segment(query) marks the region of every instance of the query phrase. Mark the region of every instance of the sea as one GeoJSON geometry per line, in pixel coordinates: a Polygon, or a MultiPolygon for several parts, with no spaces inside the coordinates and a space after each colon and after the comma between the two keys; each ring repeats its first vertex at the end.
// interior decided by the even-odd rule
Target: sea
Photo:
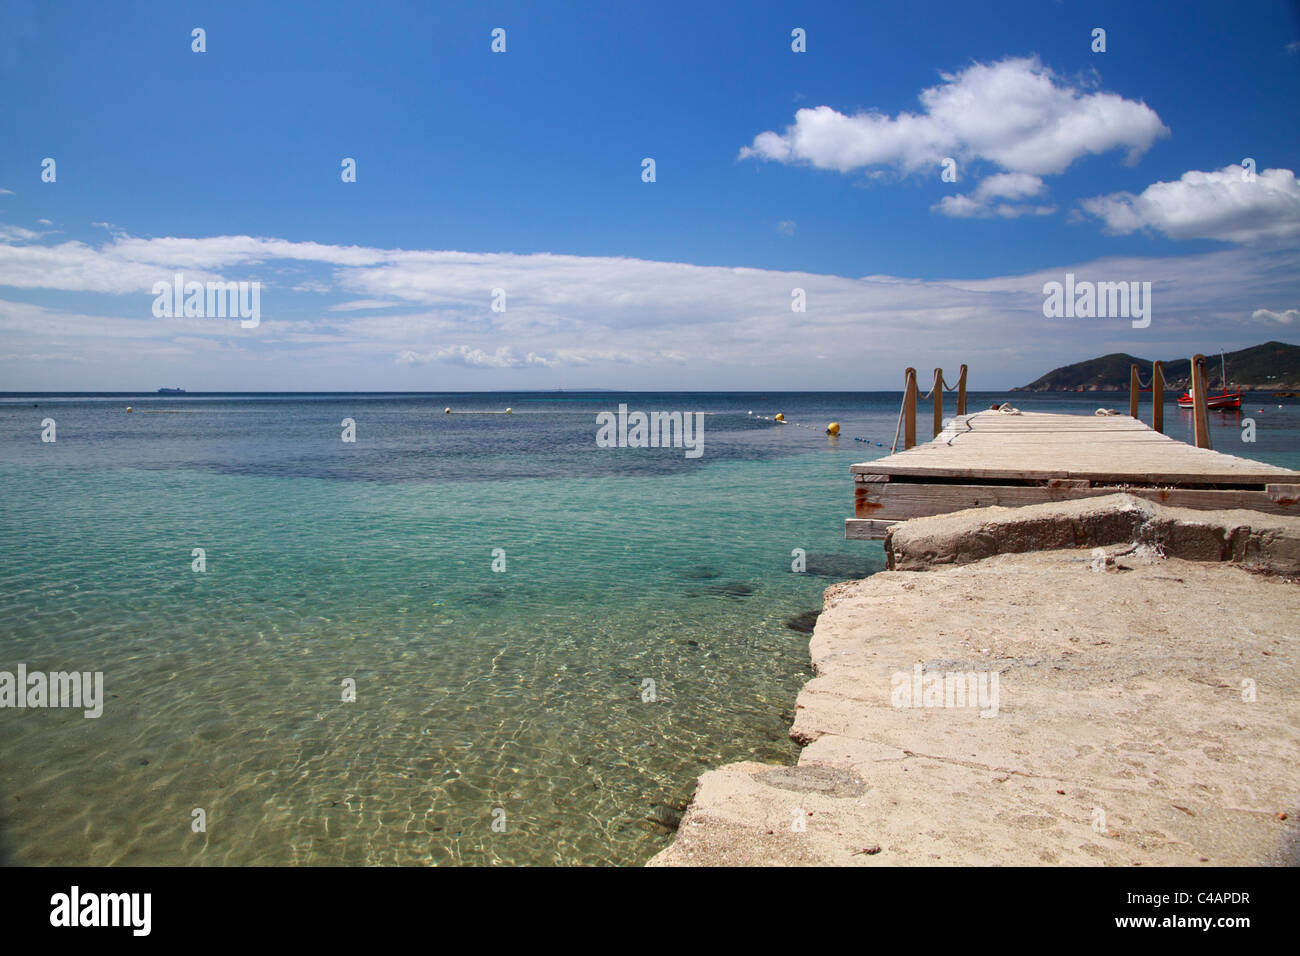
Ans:
{"type": "MultiPolygon", "coordinates": [[[[256,394],[0,394],[0,671],[102,673],[102,715],[71,708],[0,708],[0,859],[26,865],[252,865],[641,864],[668,844],[700,773],[735,760],[791,764],[799,752],[788,736],[798,689],[810,678],[808,638],[826,586],[883,569],[882,545],[843,539],[853,500],[850,465],[887,455],[897,426],[901,393],[555,392],[500,393],[256,394]],[[599,447],[597,415],[628,411],[703,413],[702,455],[678,448],[599,447]]],[[[1215,449],[1300,469],[1300,404],[1256,394],[1239,413],[1210,413],[1215,449]]],[[[1091,413],[1101,403],[1127,410],[1127,394],[1036,394],[972,393],[971,411],[1008,399],[1025,410],[1091,413]]],[[[1190,442],[1191,416],[1168,402],[1166,433],[1190,442]]],[[[917,434],[928,438],[929,406],[922,403],[917,434]]]]}

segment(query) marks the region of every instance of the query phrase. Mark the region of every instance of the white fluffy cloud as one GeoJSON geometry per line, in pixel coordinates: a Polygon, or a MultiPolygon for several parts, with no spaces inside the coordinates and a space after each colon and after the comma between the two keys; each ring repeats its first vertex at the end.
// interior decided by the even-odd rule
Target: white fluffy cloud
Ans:
{"type": "Polygon", "coordinates": [[[1046,185],[1041,178],[1027,173],[1013,172],[992,175],[984,179],[970,195],[960,194],[944,197],[933,209],[951,217],[962,218],[987,218],[991,217],[1014,218],[1025,215],[1046,215],[1055,211],[1055,207],[1022,203],[1017,201],[1045,195],[1047,191],[1046,185]]]}
{"type": "Polygon", "coordinates": [[[1110,232],[1125,234],[1141,229],[1153,229],[1175,239],[1208,238],[1237,243],[1253,243],[1261,240],[1290,239],[1300,236],[1300,185],[1291,169],[1266,169],[1251,177],[1240,165],[1230,165],[1216,172],[1188,171],[1175,182],[1156,182],[1137,195],[1125,191],[1081,201],[1083,211],[1102,220],[1110,232]]]}
{"type": "Polygon", "coordinates": [[[1258,309],[1252,314],[1252,318],[1259,320],[1267,320],[1289,325],[1295,322],[1297,318],[1300,318],[1300,310],[1294,309],[1289,309],[1282,311],[1274,311],[1266,309],[1258,309]]]}
{"type": "Polygon", "coordinates": [[[975,64],[955,74],[941,74],[943,82],[920,93],[923,113],[902,112],[892,117],[874,111],[848,116],[828,106],[800,109],[785,133],[763,132],[739,156],[809,165],[846,172],[873,167],[895,168],[907,172],[938,163],[945,157],[988,160],[1008,171],[1042,175],[1060,173],[1081,157],[1123,148],[1132,162],[1169,132],[1155,112],[1144,104],[1107,92],[1089,92],[1080,85],[1067,83],[1034,57],[1005,59],[991,64],[975,64]]]}

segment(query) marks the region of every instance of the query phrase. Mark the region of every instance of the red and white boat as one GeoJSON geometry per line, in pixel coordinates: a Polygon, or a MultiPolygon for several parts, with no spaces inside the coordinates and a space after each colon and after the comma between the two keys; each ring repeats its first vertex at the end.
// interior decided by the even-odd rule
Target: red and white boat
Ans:
{"type": "MultiPolygon", "coordinates": [[[[1206,399],[1206,409],[1239,409],[1241,405],[1242,394],[1240,390],[1229,392],[1225,390],[1218,393],[1208,393],[1206,399]]],[[[1194,408],[1194,401],[1189,393],[1185,393],[1178,398],[1178,404],[1180,408],[1194,408]]]]}
{"type": "MultiPolygon", "coordinates": [[[[1206,409],[1237,409],[1241,408],[1242,394],[1240,388],[1234,391],[1228,391],[1228,383],[1226,377],[1226,368],[1223,355],[1221,352],[1221,390],[1216,393],[1207,388],[1206,403],[1206,409]]],[[[1183,393],[1177,400],[1179,408],[1193,408],[1195,403],[1190,391],[1183,393]]]]}

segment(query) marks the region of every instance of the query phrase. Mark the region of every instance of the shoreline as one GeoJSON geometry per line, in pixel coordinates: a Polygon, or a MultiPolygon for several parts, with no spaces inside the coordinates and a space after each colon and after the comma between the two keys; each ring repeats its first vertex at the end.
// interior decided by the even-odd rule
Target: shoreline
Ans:
{"type": "Polygon", "coordinates": [[[1294,865],[1300,858],[1296,813],[1300,751],[1300,664],[1289,626],[1300,617],[1300,520],[1246,512],[1184,512],[1117,495],[1072,504],[984,509],[906,522],[886,542],[892,569],[863,580],[831,585],[809,644],[815,675],[799,692],[791,734],[804,748],[794,767],[735,762],[700,777],[675,841],[647,865],[1294,865]],[[996,716],[981,717],[979,707],[898,706],[899,680],[920,664],[926,672],[998,675],[996,716]],[[990,553],[989,540],[1014,544],[1014,553],[990,553]],[[1072,548],[1058,542],[1062,527],[1075,531],[1072,548]],[[1144,529],[1159,529],[1158,546],[1144,540],[1144,529]]]}

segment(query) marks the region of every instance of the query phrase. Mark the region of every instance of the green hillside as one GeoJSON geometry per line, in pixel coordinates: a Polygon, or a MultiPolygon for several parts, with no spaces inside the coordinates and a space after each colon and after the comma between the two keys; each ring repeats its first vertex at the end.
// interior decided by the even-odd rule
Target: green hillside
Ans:
{"type": "MultiPolygon", "coordinates": [[[[1255,391],[1300,390],[1300,346],[1274,341],[1226,354],[1227,378],[1232,385],[1255,391]]],[[[1026,386],[1015,390],[1034,391],[1125,390],[1129,387],[1130,364],[1137,363],[1143,382],[1149,381],[1154,360],[1121,353],[1116,353],[1055,369],[1026,386]]],[[[1189,374],[1190,357],[1183,356],[1165,360],[1165,377],[1168,385],[1182,387],[1189,374]]],[[[1219,356],[1207,354],[1207,372],[1210,386],[1219,386],[1219,356]]]]}

